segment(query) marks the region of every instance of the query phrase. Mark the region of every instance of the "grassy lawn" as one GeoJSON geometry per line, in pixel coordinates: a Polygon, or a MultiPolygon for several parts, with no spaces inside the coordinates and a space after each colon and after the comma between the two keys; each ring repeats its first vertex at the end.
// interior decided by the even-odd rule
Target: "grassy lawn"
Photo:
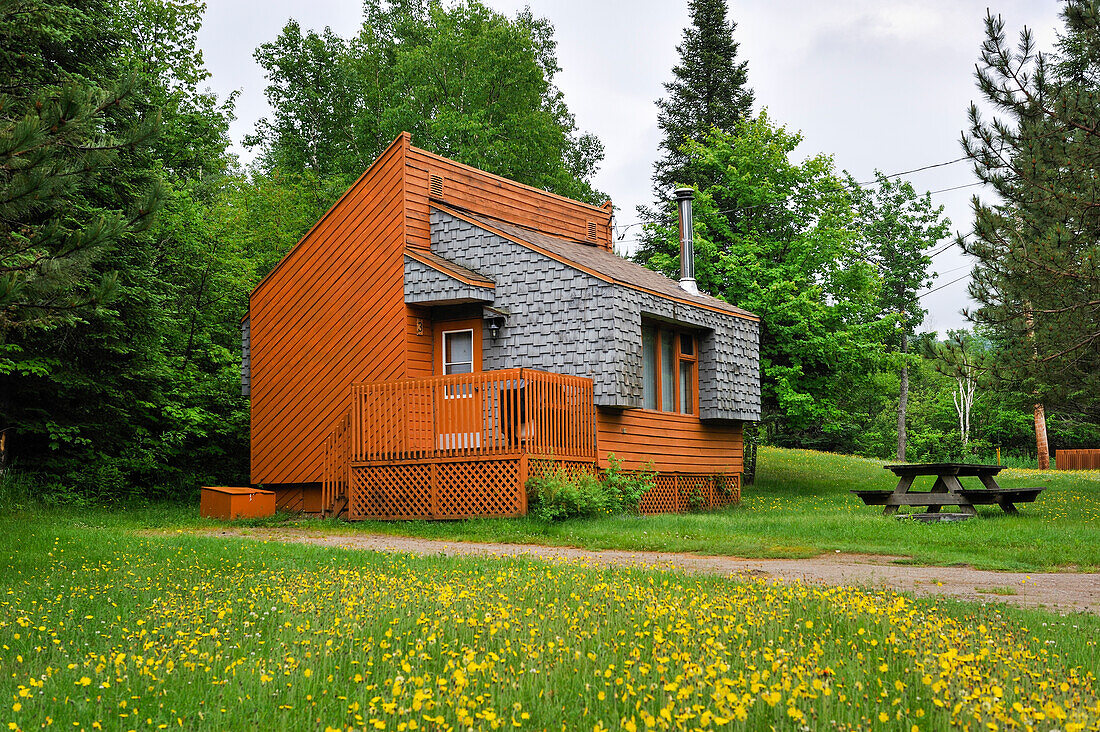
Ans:
{"type": "Polygon", "coordinates": [[[901,521],[883,516],[881,507],[866,507],[849,489],[893,489],[897,479],[879,461],[810,451],[763,448],[760,452],[757,484],[744,489],[741,506],[711,513],[575,520],[549,525],[525,519],[490,519],[444,522],[360,522],[351,524],[282,518],[278,521],[330,532],[373,532],[453,540],[567,545],[587,548],[692,552],[748,557],[805,557],[833,551],[896,555],[915,563],[945,565],[966,564],[985,569],[1028,571],[1073,570],[1096,571],[1100,564],[1100,471],[1038,471],[1006,468],[997,479],[1003,487],[1047,486],[1034,504],[1022,504],[1020,516],[1008,516],[996,507],[979,507],[979,517],[964,522],[935,524],[901,521]]]}
{"type": "Polygon", "coordinates": [[[910,598],[885,591],[779,584],[515,559],[415,557],[258,542],[228,542],[184,532],[149,537],[123,530],[138,525],[178,526],[188,522],[178,510],[127,512],[28,511],[0,513],[0,691],[0,721],[11,728],[158,729],[544,729],[830,728],[941,729],[949,726],[1084,729],[1100,724],[1095,662],[1100,619],[910,598]]]}

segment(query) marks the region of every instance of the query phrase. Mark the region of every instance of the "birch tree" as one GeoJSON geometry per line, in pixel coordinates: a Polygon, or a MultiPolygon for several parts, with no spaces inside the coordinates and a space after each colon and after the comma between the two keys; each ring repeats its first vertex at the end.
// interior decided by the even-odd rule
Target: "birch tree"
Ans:
{"type": "Polygon", "coordinates": [[[947,340],[939,342],[928,342],[923,355],[931,359],[936,370],[954,380],[955,384],[952,397],[958,418],[960,439],[964,452],[969,446],[971,411],[980,385],[985,381],[988,370],[988,349],[981,339],[966,331],[949,331],[947,340]]]}

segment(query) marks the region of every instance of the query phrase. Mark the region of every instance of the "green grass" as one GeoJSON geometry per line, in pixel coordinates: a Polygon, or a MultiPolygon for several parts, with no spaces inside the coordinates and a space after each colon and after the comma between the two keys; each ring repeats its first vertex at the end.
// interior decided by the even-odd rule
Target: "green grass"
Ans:
{"type": "Polygon", "coordinates": [[[419,557],[198,536],[183,528],[206,525],[178,508],[155,507],[138,511],[10,511],[0,514],[0,723],[15,729],[367,729],[641,729],[696,728],[728,721],[733,729],[940,729],[964,724],[1073,729],[1100,722],[1095,665],[1100,618],[906,597],[892,592],[683,575],[671,572],[595,568],[576,563],[510,559],[419,557]],[[153,535],[129,532],[137,526],[182,529],[153,535]]]}
{"type": "MultiPolygon", "coordinates": [[[[896,520],[882,515],[882,508],[865,506],[850,489],[893,489],[897,479],[882,467],[882,461],[811,451],[761,448],[757,484],[744,488],[741,505],[710,513],[599,518],[548,524],[528,519],[478,519],[462,521],[339,522],[279,515],[268,519],[234,522],[246,526],[293,526],[325,533],[382,533],[448,540],[545,544],[587,548],[687,552],[747,557],[806,557],[835,552],[893,555],[910,564],[968,565],[984,569],[1019,571],[1096,571],[1100,566],[1100,471],[1041,471],[1007,468],[997,478],[1003,487],[1046,486],[1036,503],[1021,504],[1019,516],[1008,516],[996,507],[979,507],[979,517],[963,522],[934,524],[896,520]]],[[[57,514],[90,526],[126,528],[212,528],[221,524],[197,518],[197,501],[191,504],[111,509],[56,509],[57,514]]]]}
{"type": "Polygon", "coordinates": [[[975,588],[976,591],[981,594],[990,594],[1000,596],[1014,596],[1018,595],[1018,590],[1011,586],[992,586],[994,587],[980,588],[975,588]]]}
{"type": "Polygon", "coordinates": [[[902,556],[908,564],[969,565],[984,569],[1026,571],[1078,570],[1095,572],[1100,565],[1100,471],[1048,471],[1005,469],[997,479],[1003,487],[1046,486],[1036,503],[1020,505],[1020,516],[1008,516],[996,507],[980,507],[978,518],[956,523],[926,524],[883,517],[882,508],[865,506],[850,489],[893,489],[897,479],[882,467],[882,461],[810,451],[766,448],[760,449],[757,484],[744,488],[741,506],[709,513],[572,520],[550,525],[527,519],[482,519],[442,522],[357,522],[353,524],[296,519],[274,521],[328,532],[381,533],[450,540],[566,545],[585,548],[689,552],[747,557],[807,557],[833,551],[902,556]]]}

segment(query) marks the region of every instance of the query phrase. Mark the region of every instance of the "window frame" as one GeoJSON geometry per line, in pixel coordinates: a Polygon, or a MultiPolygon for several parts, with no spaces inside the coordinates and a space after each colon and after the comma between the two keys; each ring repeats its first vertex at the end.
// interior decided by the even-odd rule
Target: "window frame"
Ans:
{"type": "Polygon", "coordinates": [[[677,334],[676,343],[676,387],[677,391],[676,400],[679,413],[688,415],[697,416],[699,408],[698,401],[699,392],[698,377],[698,340],[694,334],[681,331],[677,334]],[[684,411],[684,401],[682,391],[683,382],[681,373],[684,363],[691,363],[692,378],[690,382],[691,392],[691,398],[688,411],[684,411]],[[682,338],[689,337],[692,347],[692,354],[685,354],[682,347],[683,343],[682,338]]]}
{"type": "Polygon", "coordinates": [[[475,373],[476,367],[475,351],[476,340],[473,328],[459,328],[461,329],[445,330],[441,332],[441,371],[442,375],[452,375],[445,370],[451,365],[464,364],[468,363],[470,367],[470,371],[456,373],[475,373]],[[461,362],[456,361],[452,362],[447,362],[447,350],[448,338],[467,333],[470,335],[470,360],[461,362]]]}
{"type": "Polygon", "coordinates": [[[652,321],[643,321],[642,347],[643,410],[669,415],[673,414],[698,418],[699,410],[699,339],[696,332],[652,321]],[[656,395],[656,408],[645,405],[645,379],[646,369],[644,361],[646,356],[644,341],[644,329],[652,329],[656,335],[655,351],[656,359],[656,367],[654,371],[654,391],[656,395]],[[672,402],[673,408],[669,410],[663,408],[666,396],[664,392],[665,358],[665,347],[666,339],[672,340],[672,383],[673,387],[672,402]],[[692,367],[690,411],[683,411],[683,398],[681,386],[681,369],[683,363],[690,363],[692,367]],[[682,339],[686,337],[690,339],[693,353],[684,353],[682,339]]]}

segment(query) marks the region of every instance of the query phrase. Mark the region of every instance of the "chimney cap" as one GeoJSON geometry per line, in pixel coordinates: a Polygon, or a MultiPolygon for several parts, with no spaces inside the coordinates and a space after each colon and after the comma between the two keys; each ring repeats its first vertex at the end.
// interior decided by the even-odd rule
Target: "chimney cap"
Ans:
{"type": "Polygon", "coordinates": [[[677,188],[673,193],[673,197],[677,200],[681,200],[686,199],[691,201],[694,197],[694,189],[689,187],[683,187],[681,188],[677,188]]]}

